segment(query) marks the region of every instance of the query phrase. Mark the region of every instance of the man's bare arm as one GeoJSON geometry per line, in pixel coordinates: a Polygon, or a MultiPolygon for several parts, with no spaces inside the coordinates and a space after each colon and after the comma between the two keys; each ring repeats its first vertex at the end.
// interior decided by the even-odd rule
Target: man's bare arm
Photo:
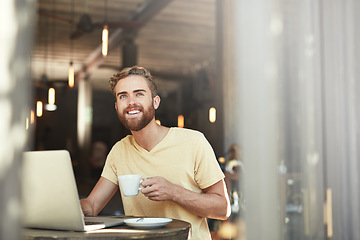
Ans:
{"type": "Polygon", "coordinates": [[[96,216],[105,206],[115,193],[117,191],[118,187],[117,185],[103,177],[100,177],[100,178],[88,197],[80,200],[80,205],[81,203],[82,210],[85,216],[96,216]]]}
{"type": "Polygon", "coordinates": [[[230,206],[224,179],[203,190],[203,193],[196,193],[174,184],[161,177],[150,177],[152,178],[147,178],[141,183],[144,187],[141,191],[145,196],[154,201],[164,201],[169,200],[177,203],[188,210],[201,217],[211,218],[225,220],[230,216],[230,206]]]}

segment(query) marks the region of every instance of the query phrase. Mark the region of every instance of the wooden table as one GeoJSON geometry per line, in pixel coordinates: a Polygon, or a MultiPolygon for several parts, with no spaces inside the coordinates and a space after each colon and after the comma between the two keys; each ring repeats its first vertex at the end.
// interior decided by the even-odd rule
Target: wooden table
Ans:
{"type": "Polygon", "coordinates": [[[133,228],[126,225],[126,224],[115,227],[97,230],[86,232],[62,231],[51,230],[47,230],[24,228],[23,235],[25,240],[49,240],[53,239],[62,240],[72,240],[95,239],[109,239],[114,240],[139,239],[156,240],[161,239],[184,240],[188,239],[190,228],[190,224],[184,221],[174,219],[174,220],[165,226],[158,228],[149,229],[145,229],[133,228]]]}

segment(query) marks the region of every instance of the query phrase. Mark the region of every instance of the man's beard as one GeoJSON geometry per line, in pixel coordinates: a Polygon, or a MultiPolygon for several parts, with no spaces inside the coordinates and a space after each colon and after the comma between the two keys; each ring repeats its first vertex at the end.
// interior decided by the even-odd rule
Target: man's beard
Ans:
{"type": "Polygon", "coordinates": [[[131,131],[138,131],[142,129],[148,125],[154,117],[155,115],[155,110],[152,104],[146,110],[141,106],[135,106],[140,109],[140,110],[143,114],[140,119],[130,119],[130,120],[126,118],[126,113],[128,110],[129,109],[124,109],[123,113],[119,113],[118,111],[118,117],[120,121],[125,127],[131,131]]]}

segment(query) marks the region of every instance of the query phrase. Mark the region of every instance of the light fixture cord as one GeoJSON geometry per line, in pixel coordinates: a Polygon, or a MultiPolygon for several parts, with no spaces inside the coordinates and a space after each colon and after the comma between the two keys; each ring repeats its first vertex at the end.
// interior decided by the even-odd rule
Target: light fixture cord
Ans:
{"type": "MultiPolygon", "coordinates": [[[[55,38],[56,30],[56,22],[53,18],[52,21],[51,26],[52,24],[51,31],[51,49],[51,54],[54,58],[56,56],[55,49],[55,42],[56,36],[55,38]]],[[[52,8],[53,16],[57,15],[56,14],[56,0],[53,0],[53,10],[52,8]]],[[[51,68],[52,72],[51,73],[52,76],[54,76],[53,74],[54,68],[51,68]]]]}
{"type": "Polygon", "coordinates": [[[105,10],[104,8],[105,14],[104,12],[105,18],[105,25],[109,24],[108,23],[107,7],[107,0],[104,1],[105,6],[105,10]]]}
{"type": "Polygon", "coordinates": [[[44,69],[44,75],[48,74],[47,73],[47,68],[48,54],[49,34],[49,18],[46,18],[45,23],[45,32],[44,36],[45,34],[44,42],[45,50],[44,48],[45,53],[44,56],[45,54],[44,69]]]}
{"type": "MultiPolygon", "coordinates": [[[[71,17],[72,27],[71,31],[73,32],[75,28],[74,25],[75,24],[74,19],[74,0],[72,0],[71,9],[71,17]]],[[[70,61],[72,64],[73,60],[73,40],[71,37],[70,42],[70,61]]]]}

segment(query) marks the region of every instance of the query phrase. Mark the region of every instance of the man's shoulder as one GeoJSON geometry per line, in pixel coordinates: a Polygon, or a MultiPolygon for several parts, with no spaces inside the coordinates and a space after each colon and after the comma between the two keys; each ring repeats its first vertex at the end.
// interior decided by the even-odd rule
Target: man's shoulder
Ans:
{"type": "Polygon", "coordinates": [[[203,136],[203,133],[199,132],[201,131],[186,128],[172,127],[171,130],[175,133],[173,134],[180,135],[192,136],[196,137],[203,136]]]}
{"type": "Polygon", "coordinates": [[[186,139],[186,141],[190,141],[192,140],[197,141],[201,139],[205,139],[205,137],[203,133],[199,131],[191,129],[174,127],[172,129],[171,127],[172,134],[175,138],[180,139],[186,139]]]}
{"type": "Polygon", "coordinates": [[[127,135],[127,136],[118,141],[113,145],[112,149],[116,149],[121,148],[127,145],[131,145],[133,140],[133,136],[131,135],[127,135]]]}

